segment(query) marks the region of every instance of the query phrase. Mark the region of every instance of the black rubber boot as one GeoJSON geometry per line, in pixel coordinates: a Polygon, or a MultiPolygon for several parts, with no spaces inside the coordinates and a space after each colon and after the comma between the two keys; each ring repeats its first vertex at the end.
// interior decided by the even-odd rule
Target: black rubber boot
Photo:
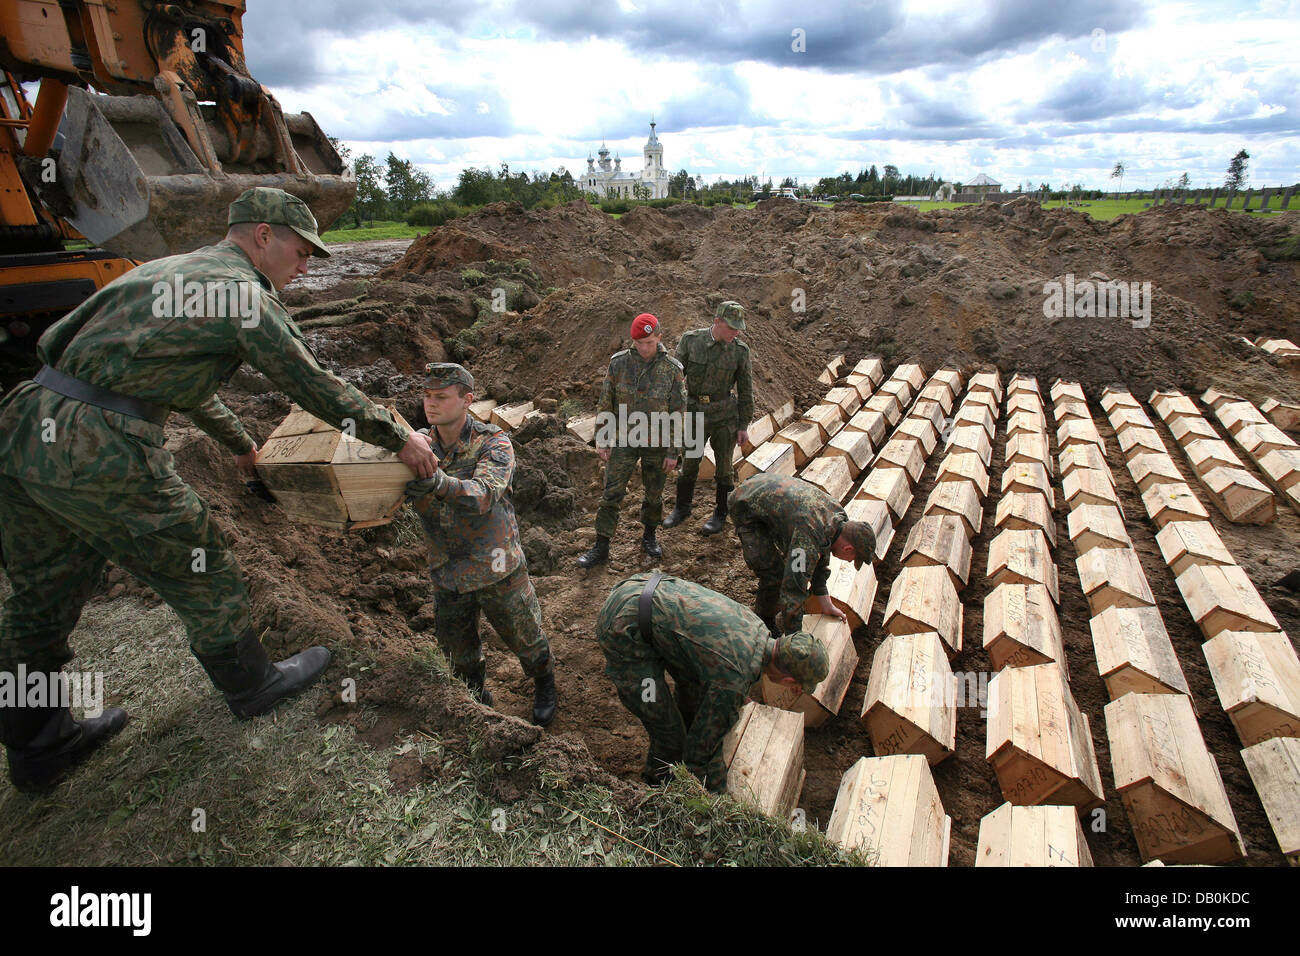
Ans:
{"type": "Polygon", "coordinates": [[[533,721],[536,725],[544,727],[549,725],[554,719],[557,708],[557,690],[553,671],[535,678],[535,692],[533,708],[533,721]]]}
{"type": "Polygon", "coordinates": [[[642,780],[650,786],[660,786],[670,781],[672,777],[672,765],[680,760],[680,756],[674,757],[658,753],[652,748],[648,754],[642,773],[642,780]]]}
{"type": "Polygon", "coordinates": [[[493,707],[494,700],[490,692],[485,686],[486,668],[484,662],[477,671],[464,675],[463,678],[473,697],[486,706],[493,707]]]}
{"type": "Polygon", "coordinates": [[[703,535],[708,536],[719,533],[723,530],[728,512],[728,496],[732,489],[730,486],[718,485],[716,489],[716,499],[715,510],[702,529],[703,535]]]}
{"type": "Polygon", "coordinates": [[[212,654],[195,654],[216,687],[221,690],[232,713],[241,720],[267,713],[280,701],[297,695],[319,679],[330,662],[330,652],[324,647],[312,647],[273,665],[251,627],[240,638],[236,645],[212,654]]]}
{"type": "Polygon", "coordinates": [[[121,730],[127,722],[128,714],[120,708],[107,708],[97,717],[75,721],[66,707],[5,707],[0,710],[0,740],[5,744],[8,755],[10,780],[20,792],[36,793],[48,790],[64,775],[84,760],[101,744],[121,730]]]}
{"type": "Polygon", "coordinates": [[[609,552],[609,538],[598,535],[592,547],[577,559],[577,565],[581,568],[588,568],[608,562],[609,552]]]}
{"type": "Polygon", "coordinates": [[[676,487],[676,499],[673,511],[663,522],[664,528],[671,528],[680,524],[691,514],[696,482],[696,479],[687,479],[683,477],[678,479],[676,487]]]}
{"type": "Polygon", "coordinates": [[[645,525],[643,536],[641,543],[642,549],[646,555],[653,559],[658,559],[662,557],[662,549],[656,539],[656,527],[653,525],[645,525]]]}

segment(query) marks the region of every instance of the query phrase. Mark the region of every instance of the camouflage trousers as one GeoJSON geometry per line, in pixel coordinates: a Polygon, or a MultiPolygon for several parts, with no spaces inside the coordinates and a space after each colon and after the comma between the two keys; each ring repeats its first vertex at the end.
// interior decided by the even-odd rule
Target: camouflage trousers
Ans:
{"type": "Polygon", "coordinates": [[[755,603],[755,614],[764,619],[777,615],[780,610],[780,594],[784,578],[786,557],[762,524],[742,519],[736,523],[736,531],[741,544],[742,554],[746,564],[759,578],[755,603]]]}
{"type": "Polygon", "coordinates": [[[506,646],[516,654],[527,676],[536,677],[554,671],[549,644],[542,631],[541,608],[525,564],[507,577],[477,590],[463,593],[434,586],[435,636],[458,675],[465,676],[482,672],[485,663],[479,631],[479,611],[483,612],[506,646]]]}
{"type": "Polygon", "coordinates": [[[670,451],[662,448],[634,449],[616,447],[611,450],[610,458],[606,466],[604,488],[595,523],[596,534],[608,538],[613,536],[628,483],[640,460],[644,499],[641,508],[641,521],[644,526],[659,526],[663,515],[662,495],[667,476],[662,463],[670,451]]]}
{"type": "Polygon", "coordinates": [[[735,721],[716,720],[717,726],[696,726],[696,716],[708,685],[682,677],[666,668],[663,660],[649,643],[641,639],[636,622],[636,610],[640,589],[639,585],[631,591],[630,614],[622,613],[616,619],[602,613],[597,622],[597,640],[606,659],[605,673],[613,683],[620,701],[642,724],[649,738],[649,749],[645,765],[646,775],[658,774],[666,766],[681,762],[713,792],[722,792],[726,789],[727,769],[722,757],[723,739],[735,721]],[[688,731],[692,739],[702,743],[692,747],[687,746],[688,731]],[[666,674],[673,677],[675,694],[666,681],[666,674]]]}
{"type": "MultiPolygon", "coordinates": [[[[732,415],[712,421],[705,419],[704,437],[713,451],[716,469],[714,479],[716,485],[720,487],[733,487],[735,483],[732,464],[738,428],[736,417],[732,415]]],[[[701,455],[697,457],[686,457],[681,472],[681,477],[689,481],[696,481],[703,458],[701,445],[701,455]]]]}
{"type": "Polygon", "coordinates": [[[105,565],[109,560],[154,589],[184,622],[192,650],[207,655],[234,644],[250,625],[247,593],[239,568],[224,536],[210,520],[207,506],[190,488],[177,480],[167,482],[168,495],[53,488],[0,475],[0,559],[13,589],[0,614],[0,669],[13,669],[19,664],[55,670],[74,657],[67,639],[79,619],[83,606],[99,585],[105,565]]]}

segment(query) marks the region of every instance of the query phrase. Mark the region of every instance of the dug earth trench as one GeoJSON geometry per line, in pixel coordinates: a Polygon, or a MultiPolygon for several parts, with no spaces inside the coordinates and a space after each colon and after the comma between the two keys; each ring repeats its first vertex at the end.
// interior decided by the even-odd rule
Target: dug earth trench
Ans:
{"type": "MultiPolygon", "coordinates": [[[[718,301],[735,298],[746,306],[759,413],[793,400],[801,411],[826,393],[818,378],[832,355],[921,363],[928,374],[945,364],[1037,376],[1044,395],[1057,376],[1082,383],[1109,450],[1131,532],[1187,676],[1208,747],[1218,761],[1252,864],[1284,863],[1200,654],[1200,637],[1163,562],[1098,400],[1102,386],[1123,382],[1143,401],[1153,388],[1179,388],[1194,396],[1211,385],[1253,399],[1300,400],[1300,374],[1241,340],[1262,335],[1300,340],[1298,264],[1274,253],[1300,229],[1297,212],[1261,218],[1175,205],[1105,222],[1019,200],[924,213],[886,205],[826,209],[773,200],[749,210],[688,206],[635,210],[616,220],[581,201],[541,212],[501,203],[446,224],[402,249],[399,241],[334,248],[328,281],[292,287],[283,296],[323,364],[374,399],[393,401],[412,424],[426,425],[419,402],[422,366],[428,361],[459,360],[476,376],[479,397],[535,400],[543,415],[512,435],[518,459],[513,498],[557,667],[560,713],[545,733],[527,725],[532,685],[487,626],[489,681],[500,717],[458,692],[420,686],[411,659],[435,640],[422,534],[409,520],[361,532],[337,533],[291,523],[280,510],[245,493],[230,456],[179,415],[166,429],[179,471],[203,496],[232,542],[250,586],[255,624],[274,653],[322,643],[358,651],[375,664],[358,682],[358,704],[323,693],[321,714],[349,721],[379,711],[379,736],[423,728],[475,738],[507,755],[538,752],[570,774],[636,792],[646,736],[613,694],[594,635],[596,611],[614,583],[649,566],[638,548],[640,488],[633,480],[608,566],[581,572],[573,559],[590,544],[603,471],[594,450],[564,432],[563,418],[593,409],[610,354],[626,346],[629,320],[644,310],[659,316],[671,346],[682,332],[707,324],[718,301]],[[1045,283],[1150,282],[1150,325],[1134,317],[1049,317],[1045,283]]],[[[824,829],[844,770],[874,751],[859,715],[899,550],[935,478],[935,453],[880,573],[880,588],[870,620],[853,635],[860,663],[839,716],[806,737],[807,779],[800,805],[824,829]]],[[[1057,478],[1061,610],[1074,694],[1091,723],[1107,797],[1106,829],[1087,835],[1098,865],[1137,865],[1141,860],[1112,777],[1102,709],[1107,699],[1092,656],[1087,610],[1075,571],[1057,478]]],[[[951,863],[972,865],[980,820],[1003,801],[984,753],[984,719],[974,706],[960,711],[956,755],[934,769],[940,795],[953,821],[951,863]]],[[[708,539],[697,533],[713,499],[712,483],[702,482],[688,524],[662,533],[662,568],[752,606],[755,587],[732,530],[708,539]]],[[[1262,527],[1231,525],[1212,511],[1215,526],[1290,635],[1300,633],[1300,604],[1293,593],[1271,588],[1300,554],[1300,518],[1282,505],[1276,523],[1262,527]]],[[[220,394],[260,444],[289,411],[289,399],[246,366],[220,394]]],[[[980,641],[983,575],[997,493],[991,492],[966,593],[966,644],[953,669],[988,671],[980,641]]],[[[107,594],[143,590],[122,572],[108,571],[107,594]]],[[[998,488],[1005,435],[1000,425],[991,477],[998,488]]],[[[526,792],[527,780],[503,779],[501,800],[526,792]]],[[[395,768],[398,785],[408,785],[420,768],[395,768]]]]}

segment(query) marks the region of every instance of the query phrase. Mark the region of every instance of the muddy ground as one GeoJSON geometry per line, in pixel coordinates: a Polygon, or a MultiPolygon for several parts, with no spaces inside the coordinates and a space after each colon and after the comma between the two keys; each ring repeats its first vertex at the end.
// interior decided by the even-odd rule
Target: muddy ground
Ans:
{"type": "MultiPolygon", "coordinates": [[[[513,436],[519,458],[513,498],[556,660],[561,706],[555,724],[542,736],[513,721],[500,722],[504,752],[543,748],[572,773],[635,782],[646,747],[643,732],[615,698],[592,633],[596,610],[615,582],[648,566],[638,548],[640,488],[630,489],[608,567],[579,571],[573,559],[590,544],[602,473],[595,452],[563,432],[562,417],[592,409],[610,353],[624,346],[629,319],[643,310],[659,315],[670,344],[685,330],[705,325],[717,302],[732,297],[747,305],[758,409],[771,410],[790,398],[805,409],[826,391],[816,380],[831,355],[921,362],[928,374],[943,364],[1037,375],[1044,395],[1057,375],[1084,383],[1120,489],[1130,531],[1189,682],[1207,744],[1218,761],[1252,864],[1284,863],[1239,755],[1240,743],[1220,707],[1191,621],[1097,399],[1104,385],[1124,382],[1144,401],[1153,387],[1179,387],[1194,395],[1212,385],[1252,398],[1300,399],[1300,375],[1239,340],[1263,334],[1300,340],[1296,261],[1271,261],[1265,254],[1300,229],[1300,212],[1263,219],[1187,207],[1164,207],[1105,223],[1024,200],[924,213],[886,206],[819,209],[776,200],[743,209],[638,209],[615,221],[581,202],[538,213],[503,203],[451,222],[404,248],[402,240],[338,247],[326,267],[284,293],[323,363],[376,399],[393,399],[410,422],[423,426],[418,376],[426,360],[460,360],[473,372],[485,397],[535,400],[547,415],[513,436]],[[1069,274],[1153,283],[1151,328],[1136,329],[1128,319],[1046,319],[1043,314],[1043,282],[1069,274]]],[[[290,523],[278,509],[245,495],[229,455],[177,415],[167,434],[179,471],[199,489],[233,542],[252,590],[255,622],[273,649],[293,650],[318,642],[363,649],[378,662],[359,688],[361,708],[381,711],[378,737],[423,726],[451,734],[468,707],[411,687],[409,655],[434,640],[422,542],[391,527],[343,535],[290,523]]],[[[933,454],[885,564],[871,620],[853,635],[861,662],[839,717],[807,735],[803,809],[824,828],[843,772],[872,748],[858,715],[899,551],[931,488],[942,453],[933,454]]],[[[1141,863],[1111,775],[1102,709],[1108,698],[1097,672],[1057,478],[1061,612],[1074,694],[1089,718],[1107,797],[1107,830],[1088,837],[1099,866],[1141,863]]],[[[951,864],[972,865],[980,819],[1003,801],[984,754],[984,723],[976,707],[959,712],[957,753],[934,772],[953,825],[951,864]]],[[[1261,527],[1231,525],[1211,508],[1214,524],[1288,632],[1300,635],[1300,604],[1293,593],[1268,587],[1298,562],[1300,516],[1283,506],[1275,523],[1261,527]]],[[[662,568],[752,605],[754,584],[731,531],[707,540],[698,534],[714,490],[705,482],[688,525],[662,533],[662,568]]],[[[965,648],[952,663],[955,670],[988,670],[980,639],[985,565],[1002,470],[1003,421],[965,604],[965,648]]],[[[221,394],[261,442],[288,411],[289,399],[247,366],[221,394]]],[[[489,651],[489,680],[502,714],[527,717],[532,689],[515,660],[494,641],[489,651]]],[[[323,697],[320,710],[331,719],[355,719],[354,709],[323,697]]],[[[107,593],[142,590],[120,571],[109,571],[107,593]]]]}

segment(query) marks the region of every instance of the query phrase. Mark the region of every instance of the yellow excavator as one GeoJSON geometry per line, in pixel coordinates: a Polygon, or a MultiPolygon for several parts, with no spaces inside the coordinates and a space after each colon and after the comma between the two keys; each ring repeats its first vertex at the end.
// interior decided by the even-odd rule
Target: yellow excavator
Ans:
{"type": "Polygon", "coordinates": [[[35,340],[47,325],[140,261],[190,251],[224,236],[228,203],[250,186],[277,186],[306,200],[323,229],[337,220],[351,203],[356,184],[332,144],[309,114],[285,115],[272,94],[249,75],[243,51],[244,0],[0,0],[0,341],[7,359],[34,352],[35,340]]]}

